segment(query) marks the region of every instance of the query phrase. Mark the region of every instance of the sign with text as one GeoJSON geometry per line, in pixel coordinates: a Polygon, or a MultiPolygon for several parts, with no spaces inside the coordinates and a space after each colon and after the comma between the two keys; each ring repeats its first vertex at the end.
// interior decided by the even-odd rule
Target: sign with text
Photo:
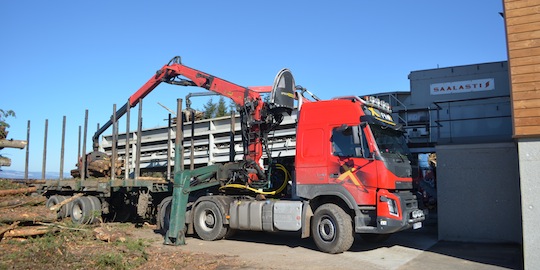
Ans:
{"type": "Polygon", "coordinates": [[[430,91],[431,95],[450,94],[463,93],[470,92],[487,91],[495,89],[494,78],[486,78],[488,79],[483,79],[463,81],[448,82],[432,84],[430,86],[430,91]]]}

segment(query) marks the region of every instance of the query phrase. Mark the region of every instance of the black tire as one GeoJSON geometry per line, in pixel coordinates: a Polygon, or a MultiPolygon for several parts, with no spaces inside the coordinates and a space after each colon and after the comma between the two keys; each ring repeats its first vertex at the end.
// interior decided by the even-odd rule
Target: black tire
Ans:
{"type": "Polygon", "coordinates": [[[371,243],[380,243],[385,241],[392,235],[390,234],[372,234],[367,233],[363,234],[360,234],[361,238],[365,241],[371,243]]]}
{"type": "Polygon", "coordinates": [[[224,237],[222,238],[225,239],[229,239],[233,237],[233,236],[239,231],[235,229],[231,229],[229,226],[227,229],[227,231],[224,237]]]}
{"type": "Polygon", "coordinates": [[[100,219],[102,215],[102,206],[101,202],[99,198],[94,196],[88,196],[88,197],[91,202],[93,211],[92,212],[92,219],[90,220],[90,224],[97,223],[100,219]]]}
{"type": "MultiPolygon", "coordinates": [[[[46,203],[47,210],[48,209],[55,205],[57,205],[66,200],[68,197],[60,195],[54,195],[50,197],[49,197],[46,203]]],[[[72,202],[67,204],[62,206],[57,212],[57,217],[58,219],[62,219],[70,216],[70,210],[72,206],[72,202]]]]}
{"type": "Polygon", "coordinates": [[[334,204],[328,203],[317,208],[312,219],[311,226],[312,236],[317,247],[324,252],[334,254],[341,253],[348,250],[352,245],[354,241],[354,237],[352,223],[352,218],[340,207],[334,204]]]}
{"type": "Polygon", "coordinates": [[[223,216],[219,207],[215,203],[208,201],[203,201],[196,205],[193,219],[195,231],[200,238],[207,241],[211,241],[223,239],[227,233],[229,228],[223,222],[223,216]]]}
{"type": "Polygon", "coordinates": [[[164,235],[166,234],[170,226],[170,218],[172,203],[172,196],[169,196],[162,200],[160,204],[158,206],[158,213],[157,228],[158,232],[164,235]]]}
{"type": "Polygon", "coordinates": [[[101,213],[101,204],[98,198],[91,196],[87,197],[81,197],[75,200],[72,207],[71,214],[72,221],[77,224],[91,224],[97,222],[99,217],[101,213]]]}
{"type": "MultiPolygon", "coordinates": [[[[64,207],[65,207],[64,209],[65,213],[65,217],[70,217],[71,215],[71,209],[73,205],[73,202],[71,202],[67,203],[64,207]]],[[[62,201],[66,200],[72,197],[70,196],[60,196],[64,198],[63,199],[62,201]]]]}

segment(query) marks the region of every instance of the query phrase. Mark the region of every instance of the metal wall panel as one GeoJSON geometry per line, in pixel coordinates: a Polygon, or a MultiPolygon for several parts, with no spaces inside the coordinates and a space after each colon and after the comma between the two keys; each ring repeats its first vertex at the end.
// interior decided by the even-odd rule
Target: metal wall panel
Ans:
{"type": "MultiPolygon", "coordinates": [[[[201,120],[195,122],[194,136],[194,161],[195,167],[210,165],[216,163],[223,163],[229,161],[230,133],[230,117],[222,117],[218,118],[201,120]]],[[[168,141],[168,127],[161,127],[146,129],[142,130],[141,139],[141,163],[140,168],[150,170],[155,169],[160,170],[167,166],[167,160],[174,166],[174,148],[176,131],[176,126],[174,124],[171,129],[171,141],[168,141]],[[167,145],[171,145],[171,157],[167,157],[167,145]]],[[[293,115],[285,117],[281,125],[273,132],[269,136],[269,146],[273,157],[291,157],[295,155],[295,147],[296,121],[297,115],[295,111],[293,115]]],[[[188,166],[192,163],[190,159],[191,153],[191,123],[184,123],[184,149],[185,165],[188,166]]],[[[243,151],[240,122],[239,116],[236,114],[235,125],[235,149],[237,154],[235,160],[241,160],[243,151]]],[[[125,159],[126,134],[120,132],[117,145],[119,158],[125,159]]],[[[102,137],[100,146],[102,151],[111,154],[112,144],[112,135],[106,135],[102,137]]],[[[136,132],[131,131],[130,138],[131,168],[134,168],[134,160],[133,156],[136,150],[136,132]]],[[[267,155],[263,155],[264,160],[267,155]]]]}

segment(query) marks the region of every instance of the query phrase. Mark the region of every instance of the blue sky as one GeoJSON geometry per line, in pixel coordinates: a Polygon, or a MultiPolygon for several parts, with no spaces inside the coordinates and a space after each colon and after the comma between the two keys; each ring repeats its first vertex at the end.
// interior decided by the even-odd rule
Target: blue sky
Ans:
{"type": "MultiPolygon", "coordinates": [[[[45,118],[49,121],[47,155],[47,172],[59,172],[62,117],[67,116],[65,162],[65,173],[73,168],[76,161],[78,138],[78,127],[83,125],[85,109],[89,110],[89,139],[98,125],[108,121],[115,103],[119,107],[160,68],[176,55],[181,56],[184,64],[241,85],[271,85],[277,72],[284,67],[291,69],[297,83],[324,99],[342,95],[361,95],[391,91],[409,91],[408,75],[411,71],[507,60],[504,21],[497,12],[503,12],[502,1],[487,0],[417,1],[282,1],[159,1],[3,1],[0,5],[0,109],[16,111],[16,118],[9,118],[9,138],[26,140],[27,120],[31,120],[30,157],[30,171],[41,171],[45,118]]],[[[156,103],[160,102],[170,108],[175,108],[176,99],[201,89],[161,85],[144,100],[144,128],[164,125],[168,112],[156,103]]],[[[3,149],[0,154],[12,159],[12,166],[3,168],[24,171],[25,150],[3,149]]],[[[201,108],[206,100],[199,98],[193,107],[201,108]]],[[[120,131],[126,126],[121,121],[120,131]]]]}

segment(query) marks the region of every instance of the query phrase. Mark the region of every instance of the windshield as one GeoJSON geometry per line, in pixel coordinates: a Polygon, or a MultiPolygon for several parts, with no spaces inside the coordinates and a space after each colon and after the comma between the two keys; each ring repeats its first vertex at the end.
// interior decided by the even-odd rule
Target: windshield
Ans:
{"type": "Polygon", "coordinates": [[[401,131],[394,130],[394,129],[378,125],[370,125],[373,134],[377,145],[381,154],[398,154],[406,156],[410,155],[410,152],[407,146],[405,137],[401,131]]]}

